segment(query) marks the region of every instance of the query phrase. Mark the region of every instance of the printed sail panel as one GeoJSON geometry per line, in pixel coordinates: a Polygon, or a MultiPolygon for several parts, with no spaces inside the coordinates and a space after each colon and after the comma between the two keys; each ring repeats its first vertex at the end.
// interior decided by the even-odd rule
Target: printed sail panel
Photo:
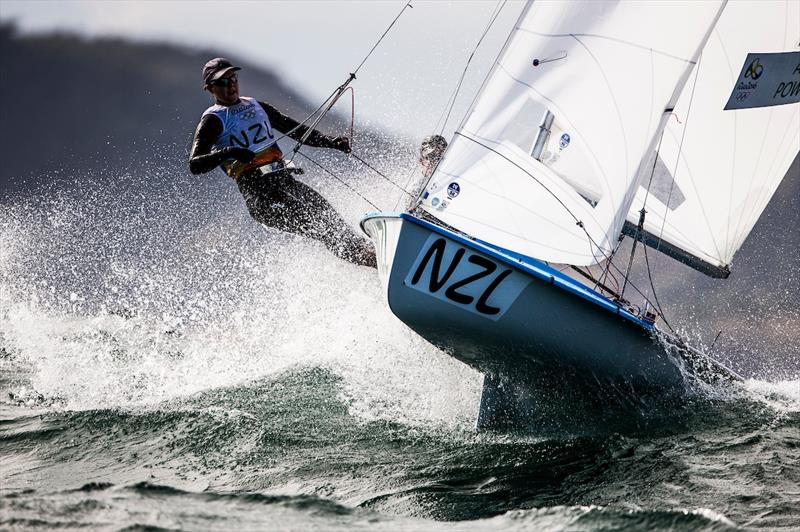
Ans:
{"type": "Polygon", "coordinates": [[[680,93],[675,88],[684,83],[721,8],[720,2],[610,2],[588,1],[558,2],[537,1],[525,9],[475,102],[423,194],[422,208],[443,222],[477,238],[514,251],[551,262],[587,265],[602,261],[615,244],[638,186],[642,163],[660,126],[665,107],[680,93]],[[547,110],[554,115],[550,136],[539,161],[531,156],[541,120],[547,110]]]}
{"type": "MultiPolygon", "coordinates": [[[[705,48],[695,73],[687,83],[666,129],[659,153],[660,170],[654,179],[661,191],[648,195],[645,188],[651,178],[645,177],[627,219],[637,224],[640,210],[646,199],[645,230],[705,261],[720,267],[728,266],[759,218],[800,149],[800,104],[733,110],[724,110],[749,53],[800,51],[800,3],[790,0],[751,2],[729,2],[705,48]]],[[[800,91],[800,70],[792,74],[790,70],[783,85],[794,84],[800,91]]],[[[764,75],[749,83],[757,83],[768,78],[764,75]]],[[[796,65],[800,69],[800,53],[796,65]]]]}

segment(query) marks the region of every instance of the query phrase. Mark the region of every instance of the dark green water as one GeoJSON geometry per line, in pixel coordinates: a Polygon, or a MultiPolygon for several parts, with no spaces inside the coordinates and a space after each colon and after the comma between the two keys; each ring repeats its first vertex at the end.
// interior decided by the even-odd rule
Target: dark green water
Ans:
{"type": "MultiPolygon", "coordinates": [[[[4,402],[0,411],[0,453],[3,471],[0,510],[1,527],[120,528],[135,526],[200,529],[443,529],[648,529],[725,530],[743,526],[793,529],[800,523],[800,409],[777,385],[749,384],[766,390],[773,398],[758,400],[756,391],[744,389],[723,399],[695,398],[659,433],[540,439],[531,434],[474,434],[468,427],[408,424],[402,420],[369,419],[354,413],[341,376],[326,368],[292,368],[272,377],[201,392],[147,406],[77,410],[40,404],[43,398],[4,402]]],[[[784,383],[784,392],[798,383],[784,383]]]]}
{"type": "Polygon", "coordinates": [[[688,394],[686,402],[652,414],[659,422],[645,432],[618,434],[596,425],[583,433],[540,436],[533,426],[516,433],[474,433],[472,426],[478,402],[480,377],[414,336],[386,310],[375,272],[341,263],[317,246],[255,228],[245,217],[204,215],[202,199],[188,197],[172,220],[194,212],[192,227],[166,222],[164,201],[132,202],[121,191],[117,196],[2,207],[0,241],[0,529],[381,530],[726,530],[743,528],[800,529],[800,382],[795,375],[773,382],[754,380],[728,388],[709,388],[688,394]]]}

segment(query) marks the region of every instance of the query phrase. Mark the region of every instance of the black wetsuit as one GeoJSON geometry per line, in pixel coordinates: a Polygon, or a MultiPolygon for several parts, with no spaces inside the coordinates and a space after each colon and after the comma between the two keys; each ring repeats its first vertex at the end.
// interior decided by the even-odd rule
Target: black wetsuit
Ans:
{"type": "MultiPolygon", "coordinates": [[[[237,180],[237,184],[252,217],[263,225],[314,239],[321,242],[338,257],[358,265],[376,267],[375,255],[371,245],[348,225],[324,197],[307,185],[295,179],[289,170],[281,170],[264,175],[257,169],[242,174],[237,180]]],[[[197,174],[208,172],[218,167],[226,157],[218,151],[213,151],[213,147],[223,131],[222,121],[212,113],[203,116],[195,132],[189,163],[190,172],[197,174]]],[[[288,136],[299,141],[308,129],[268,104],[258,102],[267,114],[274,129],[283,132],[295,130],[288,136]]],[[[335,149],[339,147],[333,139],[313,130],[304,143],[309,146],[335,149]]]]}

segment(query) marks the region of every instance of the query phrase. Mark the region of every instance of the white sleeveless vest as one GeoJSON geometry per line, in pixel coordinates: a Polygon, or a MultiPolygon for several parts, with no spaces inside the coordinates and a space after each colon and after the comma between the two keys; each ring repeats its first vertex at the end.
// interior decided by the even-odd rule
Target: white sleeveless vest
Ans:
{"type": "Polygon", "coordinates": [[[220,118],[223,124],[223,131],[215,143],[214,148],[219,149],[231,146],[247,148],[256,153],[256,157],[251,163],[243,164],[231,159],[225,161],[221,164],[227,174],[236,179],[245,171],[278,161],[282,158],[282,154],[276,143],[276,136],[273,130],[267,114],[254,98],[246,97],[241,97],[239,103],[229,106],[217,104],[210,107],[204,112],[203,116],[212,114],[220,118]]]}

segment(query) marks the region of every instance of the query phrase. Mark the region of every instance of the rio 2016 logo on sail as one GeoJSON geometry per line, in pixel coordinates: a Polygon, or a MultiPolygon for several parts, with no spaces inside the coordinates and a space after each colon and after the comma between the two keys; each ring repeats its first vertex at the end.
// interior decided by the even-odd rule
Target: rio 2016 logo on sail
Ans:
{"type": "Polygon", "coordinates": [[[753,79],[754,81],[758,79],[762,75],[763,71],[763,67],[760,62],[760,58],[755,58],[751,63],[745,73],[744,77],[753,79]]]}
{"type": "Polygon", "coordinates": [[[528,284],[530,279],[487,257],[433,233],[422,248],[404,281],[405,285],[432,297],[490,319],[497,320],[504,314],[528,284]]]}

